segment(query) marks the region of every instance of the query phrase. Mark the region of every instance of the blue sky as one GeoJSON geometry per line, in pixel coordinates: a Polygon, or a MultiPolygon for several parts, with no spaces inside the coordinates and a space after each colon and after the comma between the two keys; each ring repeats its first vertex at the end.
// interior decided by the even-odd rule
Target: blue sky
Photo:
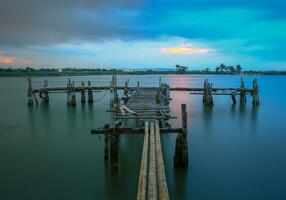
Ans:
{"type": "Polygon", "coordinates": [[[229,65],[241,64],[245,70],[286,70],[286,60],[284,50],[286,42],[286,0],[255,0],[251,1],[245,0],[182,0],[177,1],[157,0],[136,1],[128,0],[123,1],[117,0],[99,0],[95,1],[87,0],[78,1],[68,0],[61,2],[54,0],[45,1],[33,0],[20,1],[16,0],[0,0],[0,67],[16,67],[21,66],[44,67],[80,67],[84,68],[105,67],[128,68],[174,68],[175,64],[187,65],[193,69],[214,68],[221,63],[229,65]]]}

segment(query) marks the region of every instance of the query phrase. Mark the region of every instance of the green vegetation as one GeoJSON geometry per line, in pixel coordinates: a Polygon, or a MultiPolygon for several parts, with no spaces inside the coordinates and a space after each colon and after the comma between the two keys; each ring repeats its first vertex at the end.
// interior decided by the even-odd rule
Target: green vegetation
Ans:
{"type": "Polygon", "coordinates": [[[242,71],[242,68],[239,64],[235,67],[231,66],[227,66],[223,64],[219,65],[221,66],[216,67],[213,71],[206,67],[204,70],[188,70],[187,71],[188,67],[180,66],[181,65],[176,65],[174,70],[154,70],[148,69],[144,70],[134,70],[112,69],[87,69],[67,68],[61,69],[47,68],[35,69],[28,67],[24,69],[22,68],[15,69],[9,68],[0,68],[0,77],[17,76],[29,77],[50,76],[77,76],[100,75],[109,75],[113,74],[124,75],[138,75],[161,74],[224,74],[228,75],[241,74],[249,75],[253,74],[270,75],[286,75],[286,71],[242,71]]]}

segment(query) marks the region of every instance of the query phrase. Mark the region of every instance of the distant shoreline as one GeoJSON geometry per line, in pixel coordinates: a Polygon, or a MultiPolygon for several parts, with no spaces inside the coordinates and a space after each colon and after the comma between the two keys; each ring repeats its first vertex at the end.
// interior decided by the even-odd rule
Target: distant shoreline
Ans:
{"type": "Polygon", "coordinates": [[[225,72],[205,71],[186,71],[182,73],[183,72],[171,71],[163,71],[155,70],[157,71],[149,70],[141,70],[143,71],[137,70],[133,71],[117,70],[101,70],[95,71],[97,70],[87,71],[64,71],[60,72],[56,71],[44,71],[40,70],[28,71],[17,71],[13,70],[11,71],[0,71],[0,77],[32,77],[55,76],[79,76],[102,75],[110,75],[114,74],[121,75],[181,75],[185,74],[202,75],[286,75],[286,71],[244,71],[240,73],[225,72]]]}

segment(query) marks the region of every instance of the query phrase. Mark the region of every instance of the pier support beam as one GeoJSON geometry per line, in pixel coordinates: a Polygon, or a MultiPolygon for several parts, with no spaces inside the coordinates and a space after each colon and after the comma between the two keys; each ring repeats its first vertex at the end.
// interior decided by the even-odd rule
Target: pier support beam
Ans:
{"type": "Polygon", "coordinates": [[[47,88],[48,88],[48,80],[44,80],[44,89],[42,93],[42,102],[45,103],[49,103],[49,96],[47,88]]]}
{"type": "Polygon", "coordinates": [[[32,83],[30,78],[28,78],[28,82],[29,86],[28,84],[28,90],[27,94],[28,98],[28,104],[29,106],[33,106],[33,94],[32,83]]]}
{"type": "Polygon", "coordinates": [[[109,160],[109,133],[105,133],[104,136],[104,160],[107,161],[109,160]]]}
{"type": "Polygon", "coordinates": [[[118,144],[119,140],[118,137],[119,137],[118,133],[114,132],[112,133],[110,133],[110,138],[109,136],[110,142],[109,140],[110,144],[110,158],[109,165],[110,163],[110,168],[117,168],[118,166],[118,144]]]}
{"type": "Polygon", "coordinates": [[[207,79],[206,79],[204,83],[203,98],[203,103],[208,106],[212,106],[213,105],[212,90],[212,84],[209,83],[207,79]]]}
{"type": "Polygon", "coordinates": [[[76,105],[76,101],[75,90],[74,81],[72,84],[69,77],[67,87],[67,104],[70,106],[74,106],[76,105]]]}
{"type": "Polygon", "coordinates": [[[254,79],[253,82],[253,95],[252,93],[253,99],[252,104],[255,105],[255,106],[260,104],[258,92],[258,88],[257,79],[254,79]]]}
{"type": "Polygon", "coordinates": [[[245,88],[244,82],[242,77],[241,76],[240,89],[241,89],[240,94],[240,102],[241,104],[245,104],[247,101],[246,97],[245,88]]]}
{"type": "Polygon", "coordinates": [[[236,92],[231,92],[231,96],[233,104],[236,104],[237,100],[236,102],[236,92]]]}
{"type": "Polygon", "coordinates": [[[177,167],[187,167],[188,165],[188,151],[187,132],[187,117],[186,106],[187,105],[183,104],[181,106],[182,117],[182,121],[183,133],[179,133],[176,139],[176,143],[174,161],[174,166],[177,167]]]}
{"type": "Polygon", "coordinates": [[[93,101],[93,93],[91,87],[91,83],[92,82],[88,81],[88,103],[93,103],[94,99],[93,101]]]}
{"type": "Polygon", "coordinates": [[[82,80],[81,87],[81,103],[85,103],[86,101],[85,94],[84,83],[82,80]]]}

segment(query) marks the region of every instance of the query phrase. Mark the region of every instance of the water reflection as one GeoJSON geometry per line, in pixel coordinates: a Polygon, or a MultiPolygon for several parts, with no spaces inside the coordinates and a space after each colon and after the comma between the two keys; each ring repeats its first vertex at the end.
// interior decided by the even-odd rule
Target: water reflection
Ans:
{"type": "Polygon", "coordinates": [[[212,119],[213,111],[213,107],[211,106],[207,106],[203,105],[203,118],[206,125],[209,125],[212,119]]]}
{"type": "Polygon", "coordinates": [[[256,129],[257,119],[259,115],[259,106],[252,106],[251,113],[251,120],[252,124],[251,122],[252,126],[250,126],[254,129],[256,129]]]}
{"type": "Polygon", "coordinates": [[[246,104],[240,104],[239,107],[239,114],[241,119],[245,117],[246,111],[246,104]]]}
{"type": "Polygon", "coordinates": [[[175,193],[176,199],[187,199],[186,195],[187,185],[188,170],[190,170],[189,168],[187,169],[179,169],[175,168],[174,172],[175,180],[175,193]]]}

